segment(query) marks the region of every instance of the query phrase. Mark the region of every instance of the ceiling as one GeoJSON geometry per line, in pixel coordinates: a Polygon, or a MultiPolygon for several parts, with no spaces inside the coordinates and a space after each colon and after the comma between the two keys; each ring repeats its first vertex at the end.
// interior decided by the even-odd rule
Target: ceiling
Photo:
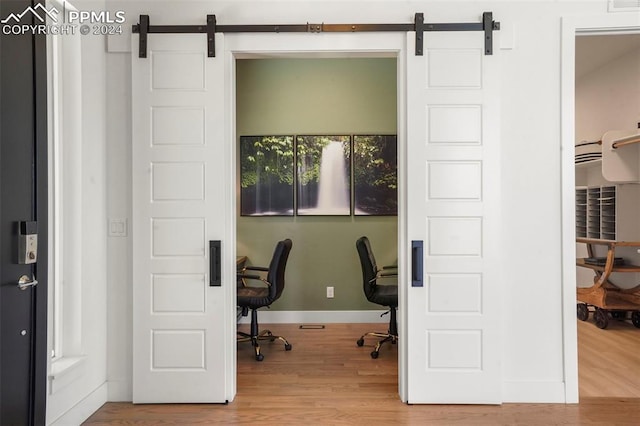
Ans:
{"type": "Polygon", "coordinates": [[[596,69],[617,58],[636,50],[640,56],[640,34],[618,34],[616,35],[583,35],[576,37],[576,62],[575,67],[576,79],[596,69]]]}

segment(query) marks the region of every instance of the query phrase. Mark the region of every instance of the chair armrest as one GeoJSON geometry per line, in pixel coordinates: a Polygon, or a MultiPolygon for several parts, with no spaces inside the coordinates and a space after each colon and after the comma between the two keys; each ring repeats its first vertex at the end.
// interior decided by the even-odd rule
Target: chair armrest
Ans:
{"type": "Polygon", "coordinates": [[[244,287],[245,286],[246,287],[245,279],[250,279],[260,281],[264,283],[268,286],[270,287],[271,283],[266,280],[265,278],[258,275],[246,274],[237,274],[237,279],[240,279],[244,287]]]}
{"type": "Polygon", "coordinates": [[[247,287],[247,283],[246,280],[254,280],[261,281],[265,283],[269,286],[271,285],[266,280],[266,273],[268,272],[268,268],[261,267],[257,266],[246,266],[241,270],[237,272],[237,279],[241,282],[244,287],[247,287]],[[247,274],[246,271],[256,271],[259,273],[263,273],[262,275],[254,274],[247,274]]]}
{"type": "Polygon", "coordinates": [[[378,272],[375,277],[374,277],[368,282],[372,283],[379,279],[396,278],[397,280],[398,275],[397,273],[387,272],[386,273],[378,272]]]}
{"type": "Polygon", "coordinates": [[[245,274],[237,274],[237,278],[244,279],[249,279],[262,280],[261,276],[257,275],[245,274]]]}
{"type": "Polygon", "coordinates": [[[269,270],[269,268],[257,266],[248,266],[243,269],[245,270],[252,270],[257,271],[268,272],[269,270]]]}
{"type": "Polygon", "coordinates": [[[398,275],[398,266],[396,265],[388,265],[383,267],[377,271],[377,277],[380,278],[393,277],[397,277],[398,275]]]}

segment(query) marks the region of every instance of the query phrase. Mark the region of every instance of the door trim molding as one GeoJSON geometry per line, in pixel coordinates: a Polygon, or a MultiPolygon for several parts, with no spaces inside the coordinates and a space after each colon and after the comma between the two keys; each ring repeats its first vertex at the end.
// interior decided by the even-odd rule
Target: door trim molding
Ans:
{"type": "Polygon", "coordinates": [[[48,115],[47,86],[47,49],[45,36],[39,35],[34,35],[33,51],[34,77],[34,86],[35,152],[36,170],[34,183],[36,187],[35,215],[38,223],[39,243],[39,257],[36,266],[36,276],[39,282],[36,292],[37,297],[34,303],[35,327],[33,381],[34,385],[33,406],[33,418],[34,424],[40,424],[46,420],[47,387],[47,367],[49,356],[47,339],[48,335],[48,286],[49,278],[48,274],[49,250],[48,196],[49,186],[48,159],[48,126],[47,119],[48,115]]]}

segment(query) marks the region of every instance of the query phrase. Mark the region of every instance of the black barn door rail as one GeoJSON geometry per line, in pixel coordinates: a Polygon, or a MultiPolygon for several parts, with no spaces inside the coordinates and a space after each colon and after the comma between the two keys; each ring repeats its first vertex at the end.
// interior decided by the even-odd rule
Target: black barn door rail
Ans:
{"type": "Polygon", "coordinates": [[[215,57],[215,33],[254,33],[259,32],[268,33],[301,32],[313,33],[332,32],[407,32],[414,31],[416,35],[416,42],[415,55],[422,56],[423,50],[424,32],[433,31],[480,31],[484,33],[485,46],[484,53],[491,56],[493,52],[493,30],[500,30],[500,23],[493,21],[492,12],[484,12],[482,22],[476,23],[424,23],[424,13],[416,13],[414,24],[312,24],[256,25],[217,25],[215,15],[207,15],[206,25],[150,25],[149,15],[140,15],[139,24],[134,24],[132,28],[133,33],[139,33],[139,58],[147,58],[147,42],[148,34],[159,33],[207,33],[208,57],[215,57]]]}

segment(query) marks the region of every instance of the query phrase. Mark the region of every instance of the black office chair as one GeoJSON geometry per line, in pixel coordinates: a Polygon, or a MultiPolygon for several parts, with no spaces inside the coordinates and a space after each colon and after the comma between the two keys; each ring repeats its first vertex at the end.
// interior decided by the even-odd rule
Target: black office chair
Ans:
{"type": "Polygon", "coordinates": [[[286,239],[277,243],[269,268],[252,266],[244,268],[242,272],[238,274],[238,281],[242,283],[237,289],[237,304],[242,310],[242,316],[247,316],[251,309],[251,329],[249,334],[238,331],[238,342],[250,341],[255,350],[255,357],[257,361],[262,361],[264,357],[260,350],[259,340],[275,341],[277,338],[283,342],[287,351],[292,350],[292,346],[283,336],[274,336],[270,330],[259,331],[257,315],[257,309],[270,305],[280,297],[284,289],[285,283],[285,268],[292,245],[291,239],[286,239]],[[260,286],[246,286],[247,280],[258,280],[266,285],[260,286]],[[256,271],[258,274],[247,274],[246,271],[256,271]]]}
{"type": "Polygon", "coordinates": [[[376,343],[375,350],[371,352],[371,357],[374,359],[378,358],[380,347],[387,342],[396,343],[398,338],[396,314],[396,310],[398,305],[398,288],[397,283],[394,285],[378,285],[378,279],[388,277],[397,277],[397,267],[386,267],[378,269],[368,238],[364,236],[357,240],[356,245],[362,269],[364,292],[368,301],[390,308],[388,312],[390,314],[389,327],[387,333],[377,332],[369,332],[364,334],[357,341],[357,346],[363,346],[365,337],[374,336],[382,339],[376,343]]]}

